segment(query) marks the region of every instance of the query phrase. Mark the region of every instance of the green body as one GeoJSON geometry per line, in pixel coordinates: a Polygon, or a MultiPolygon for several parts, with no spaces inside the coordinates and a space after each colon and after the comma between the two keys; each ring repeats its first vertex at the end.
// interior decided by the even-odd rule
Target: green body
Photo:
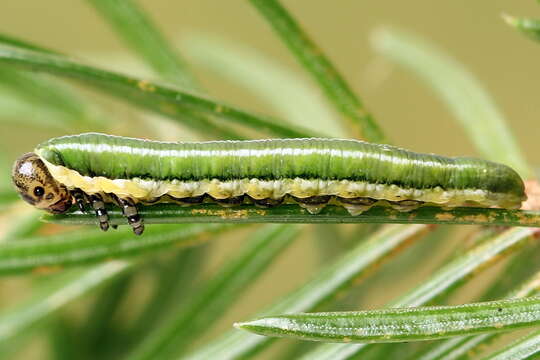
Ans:
{"type": "Polygon", "coordinates": [[[446,190],[455,189],[478,189],[498,193],[507,193],[524,198],[524,183],[515,171],[504,165],[474,158],[452,158],[428,154],[421,154],[386,145],[372,144],[354,140],[322,139],[288,139],[241,141],[190,142],[159,142],[91,133],[52,139],[38,146],[35,152],[51,163],[64,166],[87,176],[102,176],[113,179],[123,179],[140,178],[144,179],[193,181],[213,178],[223,180],[254,178],[268,180],[290,178],[347,180],[389,185],[394,184],[405,188],[430,189],[438,186],[446,190]]]}

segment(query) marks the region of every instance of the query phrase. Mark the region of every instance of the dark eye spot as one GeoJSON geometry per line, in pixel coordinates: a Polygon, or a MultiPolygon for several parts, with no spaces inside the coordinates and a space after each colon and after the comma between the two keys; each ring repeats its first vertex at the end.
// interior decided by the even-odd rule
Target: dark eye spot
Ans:
{"type": "Polygon", "coordinates": [[[38,186],[34,188],[34,195],[40,197],[44,195],[45,191],[43,187],[39,186],[38,186]]]}

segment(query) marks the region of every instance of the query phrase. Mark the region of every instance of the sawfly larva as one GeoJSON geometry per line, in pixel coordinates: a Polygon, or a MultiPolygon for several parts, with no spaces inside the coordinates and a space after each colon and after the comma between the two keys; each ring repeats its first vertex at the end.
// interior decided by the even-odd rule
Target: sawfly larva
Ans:
{"type": "Polygon", "coordinates": [[[140,203],[148,205],[167,202],[189,205],[214,202],[227,207],[250,202],[263,208],[293,202],[305,208],[311,213],[316,213],[329,203],[343,206],[353,215],[357,215],[375,205],[387,205],[402,211],[410,211],[426,203],[447,208],[463,206],[518,208],[525,198],[523,181],[515,171],[504,165],[474,158],[460,157],[452,158],[429,154],[421,154],[386,145],[372,144],[355,140],[325,139],[280,139],[241,141],[177,142],[158,142],[93,133],[55,138],[40,144],[33,153],[25,154],[15,163],[12,176],[14,184],[24,200],[37,207],[53,213],[65,213],[76,203],[82,212],[93,208],[103,230],[110,228],[105,202],[119,205],[136,235],[144,231],[143,219],[138,215],[136,205],[140,203]]]}

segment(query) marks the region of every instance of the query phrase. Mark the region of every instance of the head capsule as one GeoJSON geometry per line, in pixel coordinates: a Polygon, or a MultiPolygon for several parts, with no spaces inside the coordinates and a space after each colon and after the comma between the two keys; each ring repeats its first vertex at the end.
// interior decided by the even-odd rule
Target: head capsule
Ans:
{"type": "Polygon", "coordinates": [[[43,161],[34,153],[27,153],[17,160],[14,165],[12,171],[12,181],[22,198],[31,205],[55,214],[64,213],[70,208],[73,202],[72,197],[67,188],[55,180],[51,175],[43,161]]]}

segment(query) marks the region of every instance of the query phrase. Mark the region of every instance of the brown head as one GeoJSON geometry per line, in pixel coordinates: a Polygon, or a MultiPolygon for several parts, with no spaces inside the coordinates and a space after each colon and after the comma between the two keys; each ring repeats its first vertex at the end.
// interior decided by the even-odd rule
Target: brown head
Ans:
{"type": "Polygon", "coordinates": [[[72,197],[67,188],[55,180],[51,175],[43,161],[35,153],[27,153],[17,160],[14,165],[12,171],[12,180],[22,198],[31,205],[49,212],[57,214],[66,212],[71,206],[73,202],[72,197]]]}

